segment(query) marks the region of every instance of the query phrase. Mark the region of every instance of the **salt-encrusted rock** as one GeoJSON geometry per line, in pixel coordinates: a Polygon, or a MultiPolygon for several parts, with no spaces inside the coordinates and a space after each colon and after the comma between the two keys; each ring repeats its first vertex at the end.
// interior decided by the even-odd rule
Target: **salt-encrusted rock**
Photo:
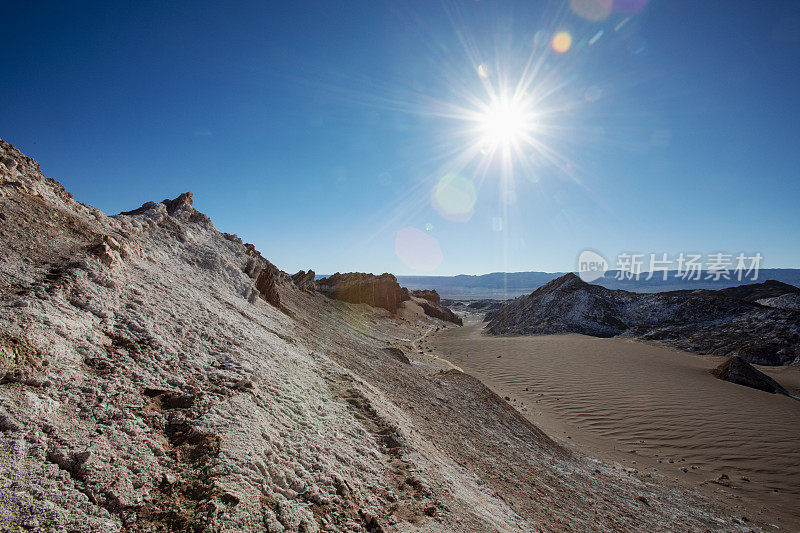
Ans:
{"type": "Polygon", "coordinates": [[[769,307],[793,311],[800,311],[800,293],[794,292],[774,297],[765,298],[757,300],[757,303],[769,307]]]}
{"type": "Polygon", "coordinates": [[[112,267],[121,264],[131,253],[131,246],[127,243],[119,240],[111,235],[103,235],[102,242],[95,246],[92,250],[97,256],[101,263],[108,267],[112,267]]]}

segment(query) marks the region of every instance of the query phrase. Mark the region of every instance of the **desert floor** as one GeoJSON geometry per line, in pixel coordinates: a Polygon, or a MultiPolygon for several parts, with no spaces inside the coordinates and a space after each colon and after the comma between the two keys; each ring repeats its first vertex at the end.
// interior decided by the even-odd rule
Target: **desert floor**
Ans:
{"type": "MultiPolygon", "coordinates": [[[[741,517],[795,531],[800,528],[800,401],[782,395],[775,395],[718,380],[707,372],[723,358],[693,354],[621,338],[603,339],[577,335],[493,337],[482,334],[481,315],[468,315],[464,327],[429,333],[417,342],[416,364],[457,367],[477,377],[555,439],[595,457],[618,462],[645,476],[664,477],[665,481],[696,489],[741,517]]],[[[795,394],[800,394],[800,369],[759,367],[795,394]]]]}

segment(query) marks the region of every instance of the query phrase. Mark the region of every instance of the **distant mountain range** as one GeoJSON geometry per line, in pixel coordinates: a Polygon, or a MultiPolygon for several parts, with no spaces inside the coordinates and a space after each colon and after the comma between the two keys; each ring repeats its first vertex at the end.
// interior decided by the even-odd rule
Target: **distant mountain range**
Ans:
{"type": "MultiPolygon", "coordinates": [[[[424,289],[435,289],[444,299],[507,299],[530,293],[566,273],[533,272],[495,273],[480,275],[435,276],[397,276],[398,283],[411,290],[424,289]]],[[[609,270],[604,277],[592,283],[611,289],[622,289],[634,292],[659,292],[676,290],[719,289],[768,280],[775,280],[800,287],[800,269],[761,269],[757,280],[747,279],[738,280],[732,275],[730,280],[722,279],[716,281],[707,278],[707,272],[701,272],[700,280],[686,280],[676,276],[677,271],[668,271],[666,280],[662,279],[663,273],[656,273],[651,280],[646,280],[646,274],[641,276],[639,280],[616,280],[618,271],[609,270]]]]}

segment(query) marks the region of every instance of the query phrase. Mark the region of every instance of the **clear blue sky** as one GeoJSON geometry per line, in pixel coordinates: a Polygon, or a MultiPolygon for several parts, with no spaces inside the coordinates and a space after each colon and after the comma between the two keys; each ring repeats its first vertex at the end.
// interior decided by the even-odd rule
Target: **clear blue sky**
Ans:
{"type": "Polygon", "coordinates": [[[0,136],[39,161],[46,175],[58,179],[79,199],[110,214],[192,190],[197,208],[209,215],[220,230],[238,234],[284,270],[349,271],[442,274],[574,269],[575,256],[587,246],[613,256],[619,252],[761,252],[768,267],[800,267],[800,2],[750,2],[670,0],[612,0],[436,3],[420,2],[157,2],[17,2],[4,4],[0,64],[0,136]],[[511,165],[475,158],[463,164],[463,149],[487,133],[458,113],[505,91],[501,84],[518,80],[529,57],[535,67],[526,87],[534,118],[522,126],[534,143],[521,142],[511,165]],[[552,40],[560,31],[570,34],[569,50],[552,40]]]}

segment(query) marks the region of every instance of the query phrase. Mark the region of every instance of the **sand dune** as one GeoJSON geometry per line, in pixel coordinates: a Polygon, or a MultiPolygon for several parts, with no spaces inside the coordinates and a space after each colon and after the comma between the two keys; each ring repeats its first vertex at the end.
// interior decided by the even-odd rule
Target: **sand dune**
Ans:
{"type": "MultiPolygon", "coordinates": [[[[644,473],[664,476],[717,498],[739,515],[797,530],[800,525],[800,512],[796,503],[800,494],[800,451],[798,433],[800,426],[800,401],[721,381],[708,374],[723,358],[697,355],[625,339],[602,339],[578,335],[507,337],[492,337],[481,334],[482,325],[474,317],[462,328],[432,333],[422,344],[424,352],[445,359],[482,380],[551,435],[563,439],[596,456],[617,460],[644,473]]],[[[795,394],[800,390],[800,372],[795,368],[759,367],[795,394]]]]}

